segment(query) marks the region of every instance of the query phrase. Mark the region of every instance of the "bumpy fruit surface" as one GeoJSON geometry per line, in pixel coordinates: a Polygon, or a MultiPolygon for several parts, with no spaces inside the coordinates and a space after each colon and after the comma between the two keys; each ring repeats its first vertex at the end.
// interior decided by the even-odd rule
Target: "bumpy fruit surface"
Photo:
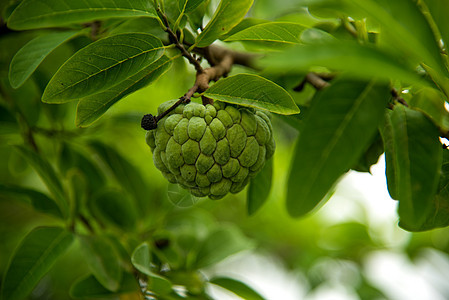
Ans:
{"type": "MultiPolygon", "coordinates": [[[[238,194],[248,183],[250,178],[256,175],[262,169],[266,160],[273,155],[275,147],[270,120],[264,112],[216,101],[213,105],[204,105],[192,102],[180,105],[174,110],[158,122],[156,130],[147,131],[146,140],[152,151],[154,164],[171,183],[177,183],[182,187],[189,190],[194,195],[200,197],[208,196],[212,199],[219,199],[223,197],[229,192],[238,194]]],[[[175,103],[174,99],[161,104],[158,110],[159,114],[165,111],[175,103]]]]}

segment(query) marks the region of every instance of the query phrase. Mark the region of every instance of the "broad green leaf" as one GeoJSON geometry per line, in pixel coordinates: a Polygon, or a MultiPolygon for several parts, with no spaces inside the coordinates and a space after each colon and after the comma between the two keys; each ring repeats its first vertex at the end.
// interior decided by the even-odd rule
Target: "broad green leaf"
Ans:
{"type": "Polygon", "coordinates": [[[261,59],[261,64],[273,72],[292,72],[307,71],[312,67],[319,66],[328,68],[334,71],[346,71],[347,75],[357,79],[363,78],[369,80],[373,78],[390,79],[390,78],[420,85],[426,84],[422,78],[417,75],[413,68],[402,63],[403,59],[389,54],[371,46],[350,42],[336,42],[321,43],[314,45],[297,45],[281,53],[270,54],[265,58],[261,59]]]}
{"type": "Polygon", "coordinates": [[[196,268],[202,268],[219,262],[231,255],[241,251],[249,249],[253,246],[252,242],[246,237],[242,233],[236,226],[223,226],[210,232],[209,234],[201,244],[198,251],[195,264],[196,268]]]}
{"type": "Polygon", "coordinates": [[[385,162],[387,186],[389,194],[391,198],[396,200],[398,199],[397,192],[397,186],[396,179],[397,179],[395,167],[396,163],[396,146],[393,133],[393,125],[391,119],[391,115],[392,111],[388,110],[385,113],[384,123],[379,126],[379,130],[381,134],[384,146],[385,154],[385,162]]]}
{"type": "Polygon", "coordinates": [[[299,113],[299,109],[294,102],[291,96],[283,88],[271,81],[257,75],[247,74],[238,74],[220,80],[206,91],[205,96],[215,100],[218,100],[243,106],[252,107],[270,111],[275,113],[287,115],[299,113]]]}
{"type": "Polygon", "coordinates": [[[212,278],[209,282],[224,288],[232,292],[242,298],[242,299],[261,300],[265,299],[258,293],[253,289],[244,283],[235,279],[227,277],[214,277],[216,278],[212,278]]]}
{"type": "Polygon", "coordinates": [[[77,107],[76,126],[84,127],[91,124],[100,117],[114,104],[129,94],[142,88],[151,83],[161,76],[171,65],[172,60],[163,55],[162,57],[145,69],[121,82],[115,86],[103,92],[80,99],[77,107]]]}
{"type": "Polygon", "coordinates": [[[131,231],[135,228],[138,215],[136,209],[135,205],[129,197],[128,195],[117,190],[111,189],[105,189],[98,192],[90,199],[88,204],[92,214],[95,218],[107,224],[111,224],[124,231],[131,231]]]}
{"type": "Polygon", "coordinates": [[[72,38],[80,33],[79,31],[67,31],[63,32],[54,32],[39,36],[29,42],[18,51],[11,61],[9,72],[9,78],[12,88],[19,88],[31,75],[43,60],[56,48],[63,43],[72,38]]]}
{"type": "Polygon", "coordinates": [[[37,172],[47,187],[50,192],[53,196],[64,217],[68,216],[69,209],[68,200],[65,195],[61,182],[50,163],[42,157],[36,153],[29,149],[23,146],[16,146],[16,148],[19,152],[37,172]]]}
{"type": "Polygon", "coordinates": [[[269,22],[269,21],[261,19],[251,18],[244,18],[243,20],[238,23],[238,24],[225,34],[220,36],[220,40],[225,40],[229,37],[239,32],[247,29],[253,26],[269,22]]]}
{"type": "Polygon", "coordinates": [[[118,291],[122,277],[122,270],[120,266],[119,256],[117,251],[109,240],[103,236],[79,236],[79,240],[81,245],[81,250],[86,261],[92,273],[95,277],[107,290],[114,291],[118,291]]]}
{"type": "Polygon", "coordinates": [[[258,24],[242,30],[232,35],[225,39],[225,41],[262,41],[271,42],[278,45],[289,44],[297,44],[299,41],[299,36],[305,28],[304,26],[298,24],[285,22],[268,22],[266,23],[258,24]]]}
{"type": "Polygon", "coordinates": [[[48,103],[61,103],[95,94],[108,89],[114,86],[144,69],[160,58],[164,52],[164,47],[161,41],[156,37],[152,35],[143,33],[125,33],[104,38],[90,44],[77,52],[62,65],[47,85],[42,97],[42,101],[48,103]]]}
{"type": "Polygon", "coordinates": [[[431,17],[437,26],[445,45],[447,50],[448,48],[447,46],[449,42],[449,18],[447,18],[447,14],[449,10],[449,2],[445,0],[424,0],[425,3],[430,13],[431,17]]]}
{"type": "Polygon", "coordinates": [[[421,112],[409,109],[401,105],[396,105],[391,116],[391,134],[393,138],[394,146],[394,153],[385,152],[388,155],[394,155],[394,169],[396,189],[396,196],[399,201],[399,205],[398,210],[400,218],[400,225],[410,230],[417,228],[423,225],[426,216],[431,209],[434,197],[437,192],[439,176],[442,160],[442,148],[439,139],[439,132],[436,126],[421,112]]]}
{"type": "Polygon", "coordinates": [[[269,159],[265,164],[261,171],[253,178],[251,179],[247,194],[247,210],[249,215],[254,214],[266,201],[270,193],[272,180],[273,164],[273,159],[269,159]]]}
{"type": "Polygon", "coordinates": [[[370,174],[370,169],[372,165],[376,164],[378,162],[379,158],[384,152],[384,147],[381,135],[378,132],[376,135],[355,165],[350,168],[355,171],[364,172],[369,172],[370,174]]]}
{"type": "Polygon", "coordinates": [[[319,92],[314,99],[297,142],[292,161],[287,190],[287,209],[291,216],[297,217],[305,215],[318,205],[341,175],[350,169],[365,150],[375,133],[378,125],[382,119],[384,110],[389,99],[389,86],[382,84],[377,84],[373,81],[367,82],[341,80],[335,82],[329,87],[319,92]]]}
{"type": "Polygon", "coordinates": [[[221,1],[211,20],[208,23],[204,29],[198,36],[194,44],[198,47],[206,47],[212,43],[222,35],[228,32],[242,20],[250,8],[253,3],[253,0],[241,0],[237,1],[231,0],[221,0],[221,1]]]}
{"type": "Polygon", "coordinates": [[[120,284],[120,288],[115,292],[106,289],[93,275],[89,275],[86,277],[81,278],[81,279],[74,283],[70,289],[70,296],[76,299],[106,298],[111,297],[117,296],[117,294],[122,294],[136,292],[140,292],[140,288],[136,279],[131,273],[124,272],[120,284]]]}
{"type": "Polygon", "coordinates": [[[56,261],[69,247],[73,241],[73,237],[71,233],[62,228],[56,227],[38,227],[31,231],[22,241],[13,254],[3,278],[1,288],[1,299],[8,300],[22,299],[29,295],[33,289],[40,280],[51,268],[56,261]]]}
{"type": "Polygon", "coordinates": [[[119,0],[111,0],[99,1],[89,0],[85,1],[73,0],[24,0],[14,11],[8,20],[8,27],[17,30],[21,30],[50,27],[62,26],[74,23],[85,23],[90,21],[99,20],[107,18],[136,17],[140,16],[157,17],[156,13],[150,1],[139,0],[135,1],[119,0]]]}
{"type": "Polygon", "coordinates": [[[181,207],[190,207],[196,204],[199,200],[200,199],[194,196],[187,190],[182,188],[177,184],[171,184],[171,182],[168,186],[167,195],[168,198],[171,203],[176,206],[181,207]]]}
{"type": "Polygon", "coordinates": [[[41,192],[32,189],[19,186],[5,185],[0,183],[0,195],[16,196],[20,198],[24,197],[29,200],[31,204],[36,210],[44,213],[48,213],[60,218],[63,216],[56,202],[45,194],[41,192]]]}
{"type": "Polygon", "coordinates": [[[411,99],[408,99],[408,103],[411,108],[424,112],[441,130],[445,132],[449,132],[449,112],[445,108],[445,103],[446,97],[439,91],[435,89],[429,88],[423,88],[416,92],[411,99]]]}
{"type": "Polygon", "coordinates": [[[205,0],[179,0],[178,4],[179,6],[180,11],[183,11],[184,9],[184,13],[189,13],[195,10],[198,6],[202,4],[205,0]]]}

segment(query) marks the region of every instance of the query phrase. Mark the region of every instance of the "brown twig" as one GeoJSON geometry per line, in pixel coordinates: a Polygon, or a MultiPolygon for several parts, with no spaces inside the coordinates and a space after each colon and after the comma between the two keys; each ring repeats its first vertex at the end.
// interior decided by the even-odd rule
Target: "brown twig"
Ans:
{"type": "Polygon", "coordinates": [[[330,84],[325,80],[330,80],[334,78],[336,74],[328,73],[321,73],[309,72],[305,77],[297,86],[293,88],[294,91],[299,92],[303,90],[305,86],[306,82],[312,85],[315,89],[320,90],[325,88],[329,86],[330,84]]]}
{"type": "Polygon", "coordinates": [[[391,94],[393,98],[393,100],[397,101],[397,102],[402,104],[403,105],[407,107],[409,107],[408,103],[401,97],[399,93],[396,89],[392,88],[391,90],[391,94]]]}

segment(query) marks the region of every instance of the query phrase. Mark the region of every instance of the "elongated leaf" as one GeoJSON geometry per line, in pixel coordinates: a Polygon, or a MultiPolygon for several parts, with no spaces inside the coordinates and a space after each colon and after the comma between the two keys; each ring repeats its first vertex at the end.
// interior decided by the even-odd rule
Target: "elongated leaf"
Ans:
{"type": "Polygon", "coordinates": [[[48,55],[56,48],[63,43],[72,38],[80,33],[79,31],[67,31],[65,32],[55,32],[40,36],[30,41],[18,51],[11,61],[9,72],[9,78],[12,88],[19,88],[29,77],[44,59],[48,55]]]}
{"type": "Polygon", "coordinates": [[[299,42],[299,36],[305,28],[304,26],[295,23],[281,22],[269,22],[252,26],[236,33],[228,37],[225,41],[265,41],[272,42],[278,44],[295,44],[299,42]]]}
{"type": "Polygon", "coordinates": [[[237,1],[229,0],[221,0],[221,1],[217,9],[212,18],[201,33],[196,39],[195,44],[198,47],[205,47],[209,45],[217,39],[222,35],[225,34],[240,22],[246,14],[250,8],[254,0],[241,0],[237,1]]]}
{"type": "Polygon", "coordinates": [[[198,6],[202,4],[205,0],[179,0],[178,4],[179,6],[180,11],[182,11],[184,8],[184,13],[189,13],[195,10],[198,6]]]}
{"type": "Polygon", "coordinates": [[[340,176],[354,164],[366,148],[376,132],[377,126],[382,119],[384,110],[389,99],[389,89],[387,85],[379,85],[372,81],[368,83],[342,80],[334,82],[332,86],[318,93],[307,116],[295,149],[288,182],[287,201],[287,208],[290,215],[297,217],[305,215],[318,205],[340,176]]]}
{"type": "Polygon", "coordinates": [[[239,32],[247,29],[253,26],[269,22],[269,21],[263,19],[249,18],[245,18],[241,21],[229,31],[225,34],[220,36],[220,40],[225,40],[229,37],[239,32]]]}
{"type": "Polygon", "coordinates": [[[35,169],[53,196],[64,217],[68,215],[69,208],[68,201],[63,191],[62,185],[52,166],[42,157],[28,148],[21,146],[14,147],[21,153],[31,166],[35,169]]]}
{"type": "Polygon", "coordinates": [[[413,68],[402,63],[402,58],[397,57],[370,46],[347,42],[331,42],[312,45],[297,45],[281,53],[272,54],[261,60],[261,64],[273,72],[304,71],[308,71],[310,67],[317,66],[321,66],[338,71],[346,71],[348,77],[369,79],[376,78],[402,80],[409,83],[416,83],[422,85],[426,84],[415,72],[413,68]]]}
{"type": "Polygon", "coordinates": [[[136,74],[113,87],[103,92],[80,99],[77,107],[76,126],[84,127],[91,124],[100,117],[114,104],[129,94],[142,88],[151,83],[161,76],[171,65],[171,60],[165,56],[162,57],[145,69],[136,74]]]}
{"type": "Polygon", "coordinates": [[[152,35],[143,33],[125,33],[112,36],[102,39],[90,44],[76,53],[67,61],[63,64],[50,81],[45,90],[42,97],[42,101],[48,103],[61,103],[95,94],[108,89],[114,86],[144,69],[160,58],[164,52],[164,47],[159,39],[152,35]]]}
{"type": "Polygon", "coordinates": [[[254,214],[266,201],[270,193],[272,181],[273,163],[273,159],[269,159],[265,164],[263,168],[255,177],[251,179],[247,194],[247,210],[249,215],[254,214]]]}
{"type": "Polygon", "coordinates": [[[39,227],[30,232],[22,241],[14,253],[2,281],[1,299],[8,300],[22,299],[29,295],[29,294],[40,280],[51,268],[56,261],[69,247],[73,240],[72,234],[62,228],[56,227],[39,227]]]}
{"type": "Polygon", "coordinates": [[[235,279],[227,277],[215,277],[210,280],[210,283],[220,286],[234,293],[240,297],[244,299],[261,300],[265,299],[258,293],[253,289],[244,283],[235,279]]]}
{"type": "Polygon", "coordinates": [[[270,111],[275,113],[289,115],[299,113],[299,109],[294,102],[292,98],[284,89],[273,82],[257,75],[247,74],[238,74],[220,80],[205,92],[205,96],[213,99],[240,105],[257,108],[270,111]]]}
{"type": "Polygon", "coordinates": [[[73,23],[82,23],[106,18],[135,17],[139,16],[156,17],[156,13],[150,1],[139,0],[135,1],[119,0],[94,1],[92,0],[84,1],[74,0],[24,0],[13,12],[8,20],[8,27],[17,30],[22,30],[49,27],[67,25],[73,23]]]}
{"type": "Polygon", "coordinates": [[[384,123],[379,126],[379,130],[381,134],[384,146],[385,154],[385,163],[386,173],[387,187],[391,198],[396,200],[398,199],[397,192],[397,186],[396,179],[397,179],[395,167],[396,163],[396,153],[394,137],[393,132],[393,125],[391,119],[391,114],[392,112],[388,110],[385,113],[384,123]]]}
{"type": "Polygon", "coordinates": [[[399,206],[398,210],[400,217],[400,225],[410,230],[422,226],[428,213],[432,208],[432,203],[438,187],[439,173],[442,161],[442,149],[439,139],[439,131],[431,121],[421,112],[409,109],[401,105],[397,105],[390,116],[391,120],[391,133],[394,143],[394,153],[386,152],[386,155],[394,154],[394,167],[396,196],[399,201],[399,206]]]}
{"type": "Polygon", "coordinates": [[[135,277],[131,273],[124,272],[120,284],[120,288],[115,292],[106,289],[93,275],[89,275],[79,280],[71,287],[70,292],[71,297],[78,299],[104,298],[116,296],[118,294],[122,294],[136,292],[140,292],[138,283],[135,277]]]}
{"type": "Polygon", "coordinates": [[[409,106],[413,108],[421,111],[425,113],[441,130],[445,132],[449,131],[449,112],[445,108],[445,101],[446,97],[440,91],[430,88],[423,88],[416,92],[411,99],[408,99],[409,106]]]}
{"type": "Polygon", "coordinates": [[[28,188],[17,186],[5,185],[0,183],[0,195],[11,195],[16,196],[20,198],[24,196],[24,197],[29,199],[33,207],[37,210],[44,213],[48,213],[61,218],[62,214],[56,202],[45,194],[41,192],[28,188]]]}
{"type": "Polygon", "coordinates": [[[115,248],[107,238],[102,236],[79,236],[79,238],[84,256],[83,256],[87,263],[92,273],[99,282],[108,290],[113,291],[118,291],[122,277],[122,271],[119,260],[119,256],[115,248]]]}
{"type": "Polygon", "coordinates": [[[445,0],[424,0],[431,15],[431,17],[437,26],[445,45],[447,50],[449,41],[449,20],[447,17],[447,13],[449,10],[449,3],[445,0]]]}

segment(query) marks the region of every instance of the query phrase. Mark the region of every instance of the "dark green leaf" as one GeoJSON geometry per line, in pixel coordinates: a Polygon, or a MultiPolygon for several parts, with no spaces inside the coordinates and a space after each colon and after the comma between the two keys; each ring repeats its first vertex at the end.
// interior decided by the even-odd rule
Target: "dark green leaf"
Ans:
{"type": "Polygon", "coordinates": [[[271,81],[257,75],[247,74],[238,74],[220,80],[205,92],[205,96],[213,99],[235,104],[267,110],[275,113],[289,115],[299,113],[299,109],[294,102],[291,96],[283,88],[271,81]]]}
{"type": "Polygon", "coordinates": [[[82,278],[78,281],[71,287],[70,292],[71,297],[78,299],[104,298],[107,297],[115,296],[118,294],[122,294],[135,292],[139,292],[139,286],[135,277],[131,273],[124,272],[120,284],[120,288],[115,292],[110,291],[103,287],[99,281],[92,275],[82,278]]]}
{"type": "Polygon", "coordinates": [[[270,193],[272,180],[273,164],[273,159],[269,159],[265,164],[263,168],[255,177],[251,179],[247,194],[247,210],[249,215],[254,214],[266,201],[270,193]]]}
{"type": "Polygon", "coordinates": [[[351,167],[353,170],[361,172],[370,172],[371,166],[377,163],[380,157],[384,152],[384,147],[381,135],[377,133],[373,140],[354,166],[351,167]]]}
{"type": "Polygon", "coordinates": [[[40,280],[51,268],[56,261],[69,247],[73,240],[72,234],[62,228],[54,227],[39,227],[30,232],[22,241],[15,251],[3,278],[1,294],[1,299],[8,300],[22,299],[29,295],[29,294],[40,280]]]}
{"type": "Polygon", "coordinates": [[[202,4],[205,0],[179,0],[179,3],[178,1],[180,11],[183,11],[184,9],[184,13],[189,13],[195,10],[198,6],[202,4]]]}
{"type": "Polygon", "coordinates": [[[24,0],[14,11],[8,20],[8,27],[17,30],[22,30],[67,25],[73,23],[81,23],[108,18],[129,17],[145,16],[152,17],[156,17],[156,13],[150,2],[140,0],[136,1],[118,0],[96,1],[80,1],[58,0],[24,0]]]}
{"type": "Polygon", "coordinates": [[[225,34],[240,22],[246,14],[250,8],[254,0],[241,0],[237,1],[229,0],[221,0],[221,1],[216,11],[213,16],[204,29],[198,36],[195,43],[196,47],[206,47],[212,43],[222,35],[225,34]]]}
{"type": "Polygon", "coordinates": [[[145,69],[133,76],[125,80],[113,87],[103,92],[80,99],[77,107],[76,126],[88,126],[100,117],[114,104],[127,95],[142,88],[151,83],[161,76],[171,65],[172,60],[163,55],[162,57],[145,69]]]}
{"type": "Polygon", "coordinates": [[[266,23],[258,24],[242,30],[228,37],[225,41],[266,41],[271,42],[277,45],[277,46],[285,44],[295,44],[299,42],[299,36],[305,28],[304,26],[295,23],[281,22],[268,22],[266,23]]]}
{"type": "Polygon", "coordinates": [[[287,208],[290,215],[297,217],[305,215],[318,205],[340,176],[350,168],[362,154],[375,134],[376,129],[383,116],[383,112],[390,97],[388,86],[377,84],[373,81],[368,83],[342,80],[335,82],[329,87],[318,93],[307,116],[295,149],[288,182],[287,201],[287,208]]]}
{"type": "Polygon", "coordinates": [[[47,161],[36,153],[29,149],[23,146],[16,146],[15,148],[23,155],[30,165],[34,168],[41,178],[53,196],[61,211],[64,217],[68,216],[69,209],[68,200],[64,194],[61,182],[58,177],[53,168],[47,161]]]}
{"type": "Polygon", "coordinates": [[[449,3],[445,0],[424,0],[425,4],[426,4],[432,18],[438,28],[445,45],[447,50],[448,48],[447,46],[449,42],[449,18],[447,18],[447,13],[449,10],[449,3]]]}
{"type": "Polygon", "coordinates": [[[258,293],[253,289],[244,283],[235,279],[234,279],[227,277],[215,277],[210,280],[210,283],[220,286],[234,293],[240,297],[244,299],[258,300],[262,300],[266,298],[264,298],[258,293]]]}
{"type": "Polygon", "coordinates": [[[110,241],[110,240],[103,236],[79,236],[79,239],[83,256],[87,263],[92,273],[98,281],[107,289],[111,291],[118,291],[122,277],[122,271],[119,260],[119,256],[116,250],[110,241]]]}
{"type": "Polygon", "coordinates": [[[445,132],[449,131],[449,112],[445,108],[445,104],[446,98],[440,91],[430,88],[424,88],[416,92],[411,99],[408,99],[408,103],[410,107],[421,111],[425,113],[441,130],[445,132]]]}
{"type": "Polygon", "coordinates": [[[386,174],[387,186],[390,197],[397,200],[398,199],[397,192],[396,173],[395,169],[396,161],[396,153],[394,137],[393,132],[393,125],[391,119],[391,114],[392,112],[388,110],[385,114],[384,123],[379,126],[379,130],[381,134],[384,146],[385,154],[385,162],[386,174]]]}
{"type": "Polygon", "coordinates": [[[49,82],[42,96],[42,101],[48,103],[61,103],[95,94],[108,89],[136,74],[150,65],[161,57],[164,52],[164,47],[161,41],[156,37],[152,35],[143,33],[125,33],[104,38],[90,44],[76,53],[68,60],[64,63],[49,82]]]}
{"type": "Polygon", "coordinates": [[[249,249],[253,246],[250,240],[247,239],[237,227],[231,226],[224,226],[211,231],[209,234],[201,244],[197,254],[195,266],[201,268],[217,263],[231,255],[241,251],[249,249]]]}

